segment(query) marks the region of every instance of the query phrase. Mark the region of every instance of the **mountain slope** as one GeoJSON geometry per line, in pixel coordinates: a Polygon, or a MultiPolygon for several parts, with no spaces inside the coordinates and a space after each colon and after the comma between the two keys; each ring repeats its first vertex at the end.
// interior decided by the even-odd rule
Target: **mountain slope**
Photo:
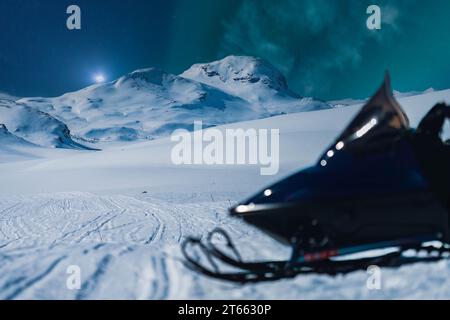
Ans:
{"type": "Polygon", "coordinates": [[[73,141],[71,137],[70,131],[66,125],[48,114],[26,105],[9,100],[0,99],[0,123],[4,124],[14,135],[36,145],[47,147],[56,148],[87,149],[84,146],[73,141]]]}
{"type": "Polygon", "coordinates": [[[10,100],[14,101],[19,99],[19,98],[6,93],[0,91],[0,99],[10,100]]]}
{"type": "Polygon", "coordinates": [[[12,162],[37,158],[35,152],[41,149],[37,146],[9,132],[5,125],[0,123],[0,163],[8,162],[12,162]]]}
{"type": "Polygon", "coordinates": [[[33,98],[19,100],[20,102],[51,114],[67,124],[79,138],[92,142],[125,141],[132,141],[142,139],[151,139],[169,134],[176,128],[192,128],[194,120],[203,120],[205,126],[213,126],[236,121],[254,119],[256,112],[250,104],[244,100],[203,84],[170,74],[158,69],[150,68],[135,71],[112,82],[100,85],[95,85],[77,92],[69,93],[57,98],[33,98]]]}
{"type": "MultiPolygon", "coordinates": [[[[231,77],[229,73],[224,75],[230,80],[221,85],[194,76],[193,70],[200,68],[195,66],[180,76],[170,74],[155,68],[141,69],[126,75],[112,82],[93,86],[55,98],[27,98],[19,100],[20,103],[50,114],[67,125],[80,142],[101,143],[115,141],[149,140],[169,135],[172,131],[178,128],[192,129],[194,120],[202,120],[204,126],[210,127],[234,122],[264,118],[285,113],[306,111],[329,108],[327,104],[309,99],[300,99],[296,94],[289,90],[283,75],[271,66],[258,59],[246,57],[230,57],[227,61],[237,68],[243,68],[242,72],[231,77]]],[[[221,67],[217,72],[225,73],[225,62],[217,62],[221,67]]]]}
{"type": "Polygon", "coordinates": [[[7,127],[3,124],[0,123],[0,147],[7,145],[22,145],[26,146],[26,145],[30,146],[34,145],[25,140],[16,136],[8,131],[7,127]]]}
{"type": "Polygon", "coordinates": [[[246,56],[229,56],[221,60],[209,63],[199,64],[195,64],[180,76],[190,79],[218,88],[224,91],[242,98],[252,103],[268,109],[272,112],[295,112],[325,109],[331,107],[325,103],[308,99],[301,99],[300,96],[289,89],[285,77],[272,65],[263,59],[246,56]],[[286,110],[287,105],[291,106],[286,110]]]}

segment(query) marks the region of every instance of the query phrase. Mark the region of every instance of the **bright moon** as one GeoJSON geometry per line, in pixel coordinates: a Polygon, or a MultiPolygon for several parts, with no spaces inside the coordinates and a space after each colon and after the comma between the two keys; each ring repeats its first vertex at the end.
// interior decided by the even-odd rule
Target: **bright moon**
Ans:
{"type": "Polygon", "coordinates": [[[105,82],[105,78],[104,75],[100,74],[96,74],[94,78],[95,82],[100,83],[101,83],[105,82]]]}

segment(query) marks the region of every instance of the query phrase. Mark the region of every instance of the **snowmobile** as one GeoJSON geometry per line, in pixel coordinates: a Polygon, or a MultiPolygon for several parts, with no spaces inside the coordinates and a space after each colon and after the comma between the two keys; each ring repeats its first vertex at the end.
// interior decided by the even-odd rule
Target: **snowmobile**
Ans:
{"type": "Polygon", "coordinates": [[[291,258],[285,261],[272,261],[252,262],[244,261],[227,233],[221,229],[213,230],[204,240],[190,237],[181,245],[187,267],[207,276],[219,279],[242,283],[269,281],[311,273],[337,275],[365,269],[372,265],[383,267],[395,267],[418,262],[432,262],[450,256],[450,145],[448,139],[445,143],[441,137],[445,121],[450,118],[450,106],[440,102],[428,112],[415,130],[410,128],[408,117],[391,93],[390,80],[387,73],[384,83],[374,96],[369,100],[336,140],[328,147],[315,165],[292,175],[262,190],[252,197],[230,209],[230,215],[245,221],[292,248],[291,258]],[[234,272],[221,272],[218,261],[240,271],[234,272]],[[226,250],[220,248],[213,240],[219,236],[226,241],[226,250]]]}

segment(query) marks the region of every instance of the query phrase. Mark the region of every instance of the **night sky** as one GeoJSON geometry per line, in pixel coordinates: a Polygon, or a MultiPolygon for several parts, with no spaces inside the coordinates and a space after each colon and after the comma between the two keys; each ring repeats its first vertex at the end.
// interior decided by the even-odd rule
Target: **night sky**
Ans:
{"type": "Polygon", "coordinates": [[[285,74],[292,89],[300,94],[329,100],[348,97],[361,98],[369,96],[379,84],[386,69],[391,71],[395,89],[403,91],[450,88],[450,1],[446,0],[366,0],[138,0],[0,0],[0,91],[19,96],[55,96],[93,84],[94,75],[102,73],[109,81],[138,68],[155,66],[172,73],[180,73],[194,63],[211,61],[233,54],[253,55],[267,59],[285,74]],[[376,3],[382,7],[382,29],[377,32],[366,29],[366,7],[376,3]],[[66,7],[71,4],[80,5],[82,12],[82,31],[69,31],[66,27],[66,7]]]}

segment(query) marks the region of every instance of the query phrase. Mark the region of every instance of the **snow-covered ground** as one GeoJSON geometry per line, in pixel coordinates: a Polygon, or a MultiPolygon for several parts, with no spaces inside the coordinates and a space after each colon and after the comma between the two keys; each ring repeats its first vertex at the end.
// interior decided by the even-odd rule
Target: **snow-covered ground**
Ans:
{"type": "MultiPolygon", "coordinates": [[[[394,270],[382,270],[382,290],[369,291],[366,286],[367,275],[364,271],[336,277],[312,275],[270,283],[240,286],[203,277],[185,268],[180,253],[180,244],[186,236],[201,236],[219,225],[230,233],[246,259],[286,259],[290,250],[241,221],[228,217],[227,210],[231,205],[289,173],[312,164],[362,106],[356,104],[343,107],[284,115],[223,125],[218,128],[275,128],[280,130],[280,172],[275,176],[260,176],[260,166],[243,165],[203,166],[173,165],[169,157],[174,143],[167,137],[149,141],[102,145],[102,151],[46,148],[26,141],[8,130],[8,126],[0,126],[0,299],[235,299],[313,299],[450,298],[450,262],[446,261],[425,265],[419,264],[394,270]],[[67,289],[68,266],[80,266],[82,283],[80,290],[67,289]]],[[[437,102],[444,101],[450,102],[450,90],[429,92],[399,98],[414,127],[425,113],[437,102]]],[[[189,72],[189,76],[199,81],[198,66],[189,72]]],[[[215,76],[214,65],[199,69],[215,76]]]]}

